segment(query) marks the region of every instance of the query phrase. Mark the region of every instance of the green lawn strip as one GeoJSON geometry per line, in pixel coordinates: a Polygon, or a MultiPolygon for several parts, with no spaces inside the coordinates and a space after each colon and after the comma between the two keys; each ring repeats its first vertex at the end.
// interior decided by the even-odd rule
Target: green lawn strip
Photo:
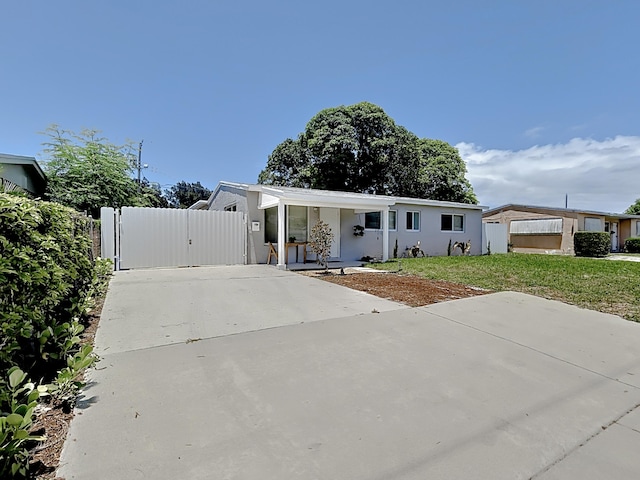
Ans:
{"type": "Polygon", "coordinates": [[[629,320],[640,321],[640,262],[611,261],[607,260],[554,255],[512,254],[465,257],[461,256],[392,260],[386,263],[371,265],[375,268],[396,271],[401,267],[401,273],[416,275],[431,279],[448,281],[498,291],[516,291],[561,301],[597,311],[619,315],[629,320]]]}

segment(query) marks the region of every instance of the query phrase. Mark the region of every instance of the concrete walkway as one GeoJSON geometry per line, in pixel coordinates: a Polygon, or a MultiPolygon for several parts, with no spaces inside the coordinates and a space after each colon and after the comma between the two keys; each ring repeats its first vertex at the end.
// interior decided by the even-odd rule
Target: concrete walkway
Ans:
{"type": "Polygon", "coordinates": [[[501,293],[414,309],[318,280],[264,266],[118,272],[111,284],[96,341],[102,360],[92,375],[68,437],[58,474],[70,479],[367,479],[640,479],[640,326],[619,318],[521,294],[501,293]]]}

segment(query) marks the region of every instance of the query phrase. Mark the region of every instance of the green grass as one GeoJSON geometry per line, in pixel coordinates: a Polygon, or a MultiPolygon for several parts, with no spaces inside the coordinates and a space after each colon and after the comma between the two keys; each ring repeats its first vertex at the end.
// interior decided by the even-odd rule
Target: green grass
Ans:
{"type": "Polygon", "coordinates": [[[421,276],[426,278],[449,281],[496,291],[515,291],[561,301],[597,311],[618,315],[630,320],[640,322],[640,262],[616,261],[555,255],[511,254],[465,257],[461,256],[392,260],[386,263],[370,265],[375,268],[396,271],[400,268],[401,273],[421,276]]]}

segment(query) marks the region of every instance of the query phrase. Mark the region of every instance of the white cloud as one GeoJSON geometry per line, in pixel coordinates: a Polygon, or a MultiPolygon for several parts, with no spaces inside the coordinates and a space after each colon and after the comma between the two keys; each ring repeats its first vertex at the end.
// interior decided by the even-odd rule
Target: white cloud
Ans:
{"type": "Polygon", "coordinates": [[[535,138],[540,137],[540,135],[544,129],[544,127],[540,126],[536,127],[534,127],[529,129],[524,132],[525,136],[529,137],[530,138],[535,138]]]}
{"type": "Polygon", "coordinates": [[[615,138],[599,141],[591,139],[575,138],[564,144],[538,145],[520,151],[485,149],[469,142],[456,145],[463,159],[467,162],[468,177],[481,204],[494,207],[509,203],[564,207],[566,193],[569,197],[568,206],[573,208],[612,212],[622,212],[640,196],[640,136],[616,136],[615,138]]]}

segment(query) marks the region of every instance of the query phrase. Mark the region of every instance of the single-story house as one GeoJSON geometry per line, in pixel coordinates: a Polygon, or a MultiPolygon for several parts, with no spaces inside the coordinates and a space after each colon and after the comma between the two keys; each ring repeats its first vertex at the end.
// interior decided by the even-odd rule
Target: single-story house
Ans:
{"type": "Polygon", "coordinates": [[[449,242],[471,242],[470,254],[481,254],[483,206],[410,198],[252,184],[220,182],[208,200],[208,209],[213,210],[238,211],[247,214],[248,238],[247,263],[267,263],[276,258],[279,268],[285,268],[295,257],[300,263],[306,256],[310,231],[319,219],[330,225],[335,238],[331,251],[331,260],[356,261],[366,257],[385,261],[396,256],[400,257],[409,248],[418,244],[426,256],[447,255],[449,242]]]}
{"type": "Polygon", "coordinates": [[[36,197],[42,196],[45,192],[47,180],[43,171],[34,157],[23,156],[4,154],[0,154],[0,182],[5,189],[13,189],[17,188],[25,191],[36,197]]]}
{"type": "Polygon", "coordinates": [[[625,240],[631,237],[640,236],[640,215],[631,215],[574,209],[509,204],[488,210],[483,213],[483,223],[499,223],[508,225],[509,242],[513,251],[537,253],[543,252],[552,253],[573,254],[573,234],[578,231],[598,231],[611,233],[611,250],[614,252],[622,250],[625,240]]]}

